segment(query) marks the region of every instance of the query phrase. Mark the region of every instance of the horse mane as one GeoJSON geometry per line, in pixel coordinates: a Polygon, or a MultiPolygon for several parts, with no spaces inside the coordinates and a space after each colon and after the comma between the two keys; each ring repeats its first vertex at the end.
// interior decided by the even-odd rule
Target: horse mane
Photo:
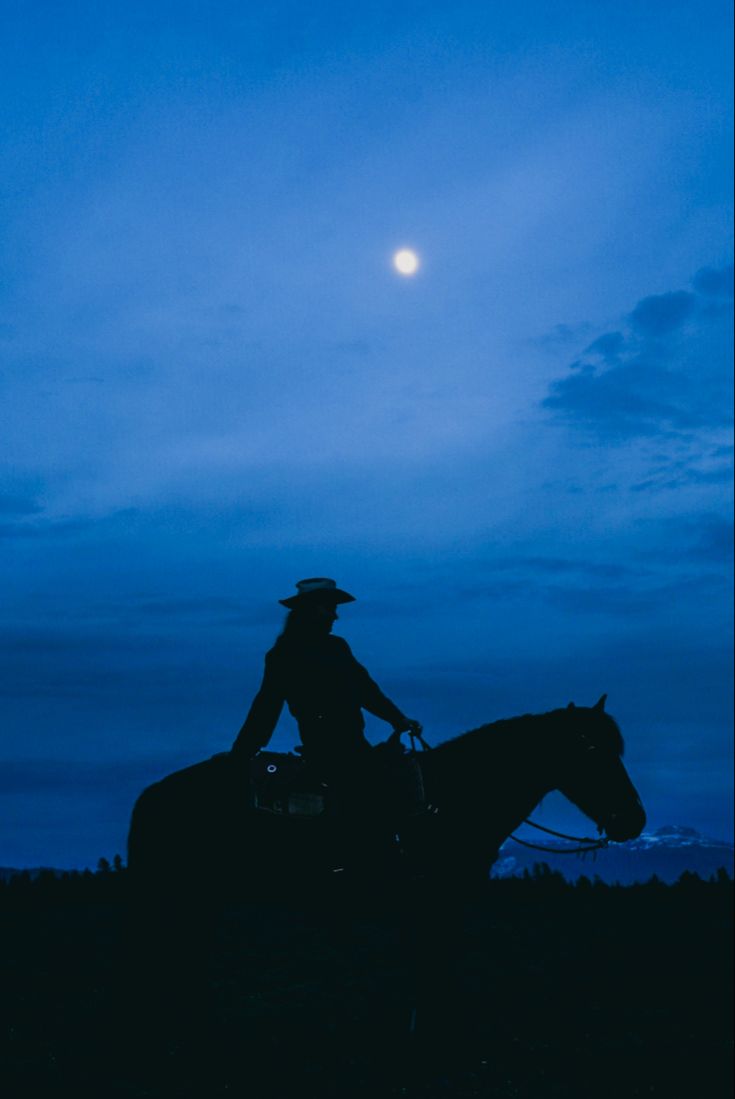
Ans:
{"type": "Polygon", "coordinates": [[[553,736],[555,730],[569,727],[570,722],[585,723],[585,734],[592,739],[596,746],[609,749],[621,758],[624,753],[624,740],[617,722],[600,708],[573,707],[558,709],[539,714],[526,714],[511,718],[501,719],[475,728],[441,743],[436,748],[442,755],[453,754],[456,749],[463,754],[463,749],[475,747],[481,742],[487,747],[498,747],[501,739],[507,737],[514,741],[526,734],[539,733],[543,725],[548,726],[544,735],[553,736]]]}

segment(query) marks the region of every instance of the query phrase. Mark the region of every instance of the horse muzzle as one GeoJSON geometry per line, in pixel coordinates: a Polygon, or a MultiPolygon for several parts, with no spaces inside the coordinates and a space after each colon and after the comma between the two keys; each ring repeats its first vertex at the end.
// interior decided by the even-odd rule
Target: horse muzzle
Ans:
{"type": "Polygon", "coordinates": [[[601,824],[608,839],[614,842],[623,842],[637,838],[641,834],[646,823],[646,814],[639,799],[636,799],[636,804],[630,809],[623,812],[612,812],[601,824]]]}

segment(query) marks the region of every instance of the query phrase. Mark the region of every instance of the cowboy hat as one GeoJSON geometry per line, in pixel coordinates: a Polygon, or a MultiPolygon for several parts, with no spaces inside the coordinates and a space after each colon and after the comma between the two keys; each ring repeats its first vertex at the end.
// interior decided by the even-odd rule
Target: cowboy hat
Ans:
{"type": "Polygon", "coordinates": [[[285,607],[292,609],[306,601],[319,600],[339,604],[355,601],[355,597],[337,587],[333,579],[323,577],[302,579],[296,583],[297,594],[288,598],[278,601],[285,607]]]}

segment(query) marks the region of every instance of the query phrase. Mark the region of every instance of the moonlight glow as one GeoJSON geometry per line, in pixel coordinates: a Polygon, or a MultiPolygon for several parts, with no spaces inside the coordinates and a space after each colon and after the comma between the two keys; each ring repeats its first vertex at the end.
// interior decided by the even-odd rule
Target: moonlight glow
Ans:
{"type": "Polygon", "coordinates": [[[404,276],[411,276],[415,274],[419,266],[419,259],[416,253],[409,249],[401,249],[394,254],[393,259],[393,264],[398,273],[404,276]]]}

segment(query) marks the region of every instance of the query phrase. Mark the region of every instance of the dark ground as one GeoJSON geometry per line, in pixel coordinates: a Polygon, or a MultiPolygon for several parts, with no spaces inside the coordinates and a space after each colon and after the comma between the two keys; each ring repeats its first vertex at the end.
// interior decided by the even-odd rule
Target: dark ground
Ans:
{"type": "Polygon", "coordinates": [[[554,875],[492,882],[467,911],[462,930],[451,935],[457,974],[442,980],[435,958],[440,944],[429,914],[414,927],[423,993],[414,1036],[408,1035],[412,980],[396,922],[375,912],[355,921],[302,906],[231,905],[217,927],[201,980],[196,962],[196,935],[177,921],[164,938],[175,963],[169,972],[157,947],[150,963],[129,938],[127,874],[121,871],[62,880],[14,881],[0,888],[4,1015],[1,1087],[7,1099],[60,1096],[131,1097],[298,1097],[478,1096],[587,1099],[594,1096],[718,1099],[731,1094],[731,955],[732,883],[685,878],[676,886],[607,887],[586,882],[571,888],[554,875]]]}

